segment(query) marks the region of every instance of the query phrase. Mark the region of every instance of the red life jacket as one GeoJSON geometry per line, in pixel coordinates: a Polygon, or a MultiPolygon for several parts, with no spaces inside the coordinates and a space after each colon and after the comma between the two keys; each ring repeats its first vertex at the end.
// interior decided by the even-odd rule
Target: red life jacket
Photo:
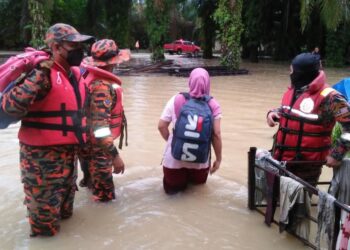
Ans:
{"type": "Polygon", "coordinates": [[[80,70],[78,67],[72,67],[71,69],[76,81],[76,90],[72,85],[66,72],[60,65],[54,63],[51,69],[50,75],[51,81],[51,89],[47,95],[41,100],[35,101],[30,107],[27,114],[22,120],[21,127],[18,135],[20,142],[28,145],[39,146],[77,144],[86,142],[86,116],[83,111],[86,99],[86,89],[81,77],[80,70]]]}
{"type": "Polygon", "coordinates": [[[87,69],[86,73],[83,74],[86,84],[91,92],[91,85],[95,80],[100,79],[113,83],[111,86],[115,92],[116,98],[116,103],[113,104],[111,112],[111,116],[110,127],[111,133],[114,139],[118,138],[121,134],[126,124],[126,119],[124,114],[123,103],[123,93],[121,85],[122,83],[120,79],[114,74],[96,67],[89,66],[84,64],[83,67],[87,69]]]}
{"type": "Polygon", "coordinates": [[[308,89],[299,96],[292,106],[291,105],[294,93],[294,88],[289,88],[284,95],[282,101],[280,124],[276,137],[274,148],[274,158],[278,160],[288,161],[295,160],[320,161],[325,160],[326,156],[328,155],[331,144],[331,134],[334,123],[328,124],[324,124],[318,115],[319,111],[319,106],[328,94],[335,90],[329,87],[325,82],[325,76],[322,70],[318,77],[311,83],[309,85],[308,89]]]}

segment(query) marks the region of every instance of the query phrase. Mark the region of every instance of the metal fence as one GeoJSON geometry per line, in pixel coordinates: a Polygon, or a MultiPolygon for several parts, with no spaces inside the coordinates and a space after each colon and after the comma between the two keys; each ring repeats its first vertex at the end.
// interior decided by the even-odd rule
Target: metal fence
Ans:
{"type": "MultiPolygon", "coordinates": [[[[256,186],[255,168],[259,168],[266,172],[270,171],[255,164],[255,160],[257,148],[255,147],[251,147],[248,153],[248,208],[251,210],[255,210],[265,216],[265,211],[262,209],[268,206],[265,204],[257,204],[255,198],[255,194],[258,190],[256,186]]],[[[266,159],[272,166],[279,170],[279,175],[278,173],[276,177],[285,176],[289,177],[302,184],[304,188],[314,195],[318,195],[319,189],[315,186],[319,185],[329,185],[331,182],[317,182],[316,185],[314,186],[300,178],[284,168],[282,165],[275,161],[268,159],[266,159]]],[[[332,240],[332,249],[336,248],[337,235],[338,235],[340,228],[340,218],[341,210],[345,210],[349,214],[350,210],[348,206],[336,200],[334,201],[335,209],[334,237],[332,240]]],[[[289,231],[289,233],[296,237],[306,245],[313,249],[317,249],[316,245],[308,240],[301,237],[292,232],[289,231]]],[[[324,162],[297,161],[296,161],[291,162],[287,162],[296,165],[308,165],[324,163],[324,162]]],[[[313,222],[317,224],[317,219],[310,216],[308,219],[313,222]]],[[[273,220],[272,222],[278,225],[277,221],[273,220]]],[[[313,204],[311,205],[315,206],[318,204],[313,204]]]]}

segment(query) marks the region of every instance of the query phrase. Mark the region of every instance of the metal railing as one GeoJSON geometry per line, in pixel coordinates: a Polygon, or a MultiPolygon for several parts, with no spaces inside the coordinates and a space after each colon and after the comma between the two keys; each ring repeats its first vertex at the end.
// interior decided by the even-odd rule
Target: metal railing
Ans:
{"type": "MultiPolygon", "coordinates": [[[[255,192],[258,190],[256,186],[255,167],[264,170],[262,171],[271,172],[266,169],[255,164],[255,159],[257,148],[255,147],[251,147],[248,153],[248,208],[251,210],[255,210],[261,214],[265,216],[265,212],[261,209],[268,206],[264,204],[257,204],[255,198],[255,192]]],[[[279,174],[276,175],[279,177],[282,175],[287,176],[302,184],[306,190],[315,195],[318,195],[319,189],[295,175],[286,169],[275,161],[270,159],[266,159],[272,166],[279,170],[279,174]]],[[[336,236],[338,235],[340,228],[340,218],[341,210],[343,210],[350,214],[350,208],[346,205],[336,200],[334,201],[335,209],[334,238],[332,241],[332,249],[336,249],[336,236]]],[[[299,165],[306,165],[323,164],[326,162],[314,161],[295,161],[291,162],[288,162],[288,164],[299,165]]],[[[317,249],[316,245],[309,241],[290,231],[287,232],[291,234],[297,238],[301,241],[306,245],[313,249],[317,249]]],[[[329,185],[331,182],[317,182],[316,185],[329,185]]],[[[310,216],[309,218],[312,222],[317,223],[316,219],[310,216]]],[[[278,225],[278,221],[272,220],[273,223],[278,225]]]]}

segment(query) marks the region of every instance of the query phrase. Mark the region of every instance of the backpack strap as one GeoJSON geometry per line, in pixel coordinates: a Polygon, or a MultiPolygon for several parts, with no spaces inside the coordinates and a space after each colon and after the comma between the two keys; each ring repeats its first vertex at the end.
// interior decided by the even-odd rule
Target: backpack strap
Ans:
{"type": "Polygon", "coordinates": [[[185,103],[192,98],[191,99],[197,99],[205,101],[208,105],[210,108],[209,103],[209,101],[214,97],[207,95],[202,96],[204,97],[197,98],[193,98],[190,95],[188,92],[180,92],[179,94],[175,96],[174,104],[174,108],[176,116],[177,117],[179,116],[181,108],[183,105],[185,103]],[[185,101],[184,103],[182,99],[182,95],[185,99],[185,101]]]}
{"type": "Polygon", "coordinates": [[[183,95],[187,101],[188,100],[191,98],[191,97],[189,93],[187,92],[180,92],[179,94],[183,95]]]}
{"type": "Polygon", "coordinates": [[[176,117],[179,117],[180,112],[181,108],[185,102],[186,103],[190,98],[190,97],[189,93],[180,92],[180,93],[175,96],[174,101],[174,109],[176,117]]]}

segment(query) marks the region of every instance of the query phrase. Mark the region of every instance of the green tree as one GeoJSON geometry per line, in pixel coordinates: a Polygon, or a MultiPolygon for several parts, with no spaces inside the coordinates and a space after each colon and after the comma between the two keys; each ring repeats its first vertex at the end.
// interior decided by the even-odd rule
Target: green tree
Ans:
{"type": "Polygon", "coordinates": [[[241,38],[241,34],[243,30],[242,17],[241,19],[242,7],[242,0],[219,0],[218,8],[215,12],[214,17],[220,28],[220,36],[222,47],[222,64],[232,69],[239,69],[241,59],[240,44],[241,38]]]}
{"type": "Polygon", "coordinates": [[[131,10],[130,25],[130,40],[132,47],[134,46],[137,40],[138,40],[141,48],[148,48],[149,44],[148,35],[147,36],[146,25],[145,8],[144,4],[136,2],[132,6],[131,10]]]}
{"type": "MultiPolygon", "coordinates": [[[[0,1],[0,47],[3,48],[10,48],[12,49],[18,47],[23,46],[22,42],[25,42],[23,34],[21,32],[23,29],[20,15],[14,13],[22,13],[22,2],[14,0],[6,0],[4,1],[0,1]]],[[[24,10],[27,10],[27,6],[25,6],[24,10]]],[[[26,24],[23,23],[24,27],[26,24]]]]}
{"type": "Polygon", "coordinates": [[[350,10],[350,1],[346,0],[345,1],[333,0],[311,0],[307,1],[303,0],[300,0],[301,5],[300,12],[301,26],[303,30],[304,30],[310,20],[310,15],[315,8],[316,8],[320,11],[320,15],[322,20],[328,29],[334,30],[343,22],[349,21],[350,15],[349,16],[350,10]]]}
{"type": "Polygon", "coordinates": [[[164,54],[163,46],[167,33],[169,21],[169,6],[171,6],[172,0],[146,0],[146,9],[145,9],[147,24],[147,31],[150,43],[150,47],[152,51],[152,60],[156,61],[165,59],[164,54]]]}
{"type": "Polygon", "coordinates": [[[130,32],[130,21],[129,23],[131,11],[132,1],[128,0],[104,0],[105,2],[106,21],[107,27],[107,35],[116,41],[120,47],[126,47],[130,45],[129,38],[130,32]]]}
{"type": "Polygon", "coordinates": [[[213,56],[213,52],[212,50],[214,46],[217,26],[215,21],[214,18],[214,13],[218,6],[218,1],[216,0],[199,0],[198,3],[198,14],[200,21],[201,24],[200,29],[203,41],[202,45],[203,53],[203,58],[212,58],[213,56]]]}
{"type": "Polygon", "coordinates": [[[90,34],[90,24],[89,22],[94,13],[98,13],[100,9],[96,7],[94,11],[93,13],[88,12],[87,6],[88,2],[87,0],[69,0],[71,1],[63,0],[54,0],[53,7],[51,13],[51,24],[58,23],[66,23],[71,25],[76,28],[80,31],[89,32],[90,34]]]}
{"type": "Polygon", "coordinates": [[[253,0],[249,1],[243,1],[243,20],[245,29],[243,34],[242,41],[244,51],[247,57],[249,57],[250,61],[254,62],[258,62],[258,50],[259,46],[263,43],[264,33],[264,16],[265,11],[261,11],[262,9],[266,10],[269,8],[264,8],[264,1],[258,0],[253,0]]]}
{"type": "Polygon", "coordinates": [[[44,40],[45,34],[50,22],[51,12],[51,10],[53,5],[53,1],[47,0],[28,0],[28,6],[29,12],[31,19],[31,42],[32,46],[37,47],[43,46],[44,44],[44,40]]]}

